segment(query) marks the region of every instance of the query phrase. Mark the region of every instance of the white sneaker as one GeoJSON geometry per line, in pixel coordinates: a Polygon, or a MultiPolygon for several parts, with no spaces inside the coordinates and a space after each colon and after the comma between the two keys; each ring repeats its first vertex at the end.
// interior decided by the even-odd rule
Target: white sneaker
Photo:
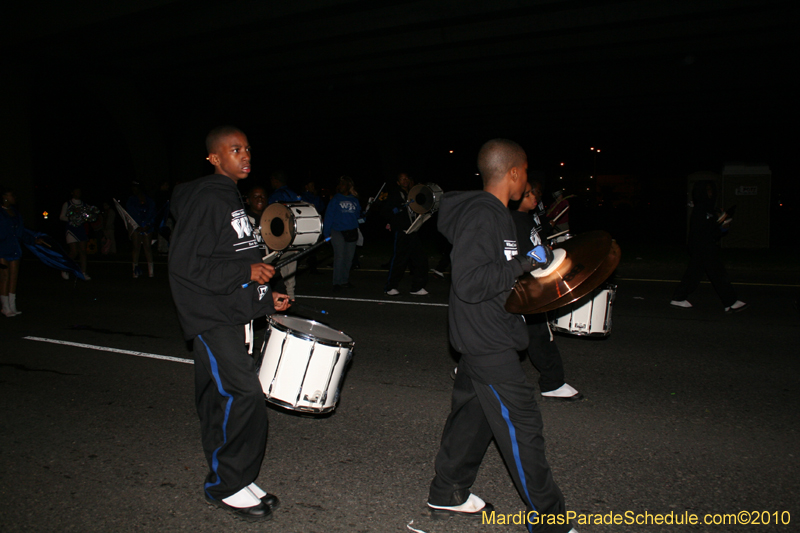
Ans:
{"type": "Polygon", "coordinates": [[[543,392],[542,395],[543,398],[567,401],[576,401],[583,398],[582,394],[570,385],[566,383],[557,389],[551,391],[543,392]]]}
{"type": "Polygon", "coordinates": [[[677,300],[672,300],[669,304],[675,307],[686,308],[691,308],[693,307],[691,303],[686,300],[679,301],[677,300]]]}
{"type": "Polygon", "coordinates": [[[399,290],[395,289],[392,289],[388,291],[385,291],[385,294],[391,296],[395,296],[400,294],[399,290]]]}
{"type": "Polygon", "coordinates": [[[92,278],[87,274],[84,272],[83,271],[84,281],[91,281],[92,278]]]}
{"type": "Polygon", "coordinates": [[[411,295],[420,296],[424,296],[429,294],[427,290],[424,288],[422,288],[417,291],[411,292],[410,293],[411,295]]]}
{"type": "Polygon", "coordinates": [[[64,280],[68,280],[69,278],[69,274],[65,271],[61,271],[61,276],[64,280]]]}
{"type": "Polygon", "coordinates": [[[444,273],[435,269],[430,269],[430,273],[432,273],[440,278],[444,279],[444,273]]]}
{"type": "Polygon", "coordinates": [[[737,312],[743,310],[747,307],[747,303],[737,300],[736,302],[729,307],[725,307],[725,313],[732,313],[737,312]]]}

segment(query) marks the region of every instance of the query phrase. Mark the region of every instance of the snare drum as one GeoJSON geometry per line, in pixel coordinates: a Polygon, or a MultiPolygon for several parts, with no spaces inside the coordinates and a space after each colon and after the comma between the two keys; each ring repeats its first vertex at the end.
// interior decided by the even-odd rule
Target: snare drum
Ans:
{"type": "Polygon", "coordinates": [[[352,355],[354,341],[347,335],[315,321],[283,315],[274,315],[269,318],[270,334],[263,350],[263,357],[259,371],[259,377],[266,399],[272,403],[291,410],[316,413],[325,413],[333,410],[338,402],[341,382],[344,370],[352,355]]]}
{"type": "Polygon", "coordinates": [[[556,331],[581,336],[593,336],[604,337],[610,334],[612,326],[612,307],[616,291],[616,284],[606,284],[573,303],[560,308],[553,311],[550,322],[551,328],[556,331]]]}
{"type": "Polygon", "coordinates": [[[415,212],[421,214],[437,212],[443,193],[442,189],[437,184],[431,183],[415,185],[408,193],[409,207],[415,212]]]}
{"type": "Polygon", "coordinates": [[[273,203],[264,210],[260,220],[262,237],[269,250],[281,251],[286,249],[301,248],[315,244],[322,233],[322,223],[321,218],[313,205],[305,203],[273,203]]]}

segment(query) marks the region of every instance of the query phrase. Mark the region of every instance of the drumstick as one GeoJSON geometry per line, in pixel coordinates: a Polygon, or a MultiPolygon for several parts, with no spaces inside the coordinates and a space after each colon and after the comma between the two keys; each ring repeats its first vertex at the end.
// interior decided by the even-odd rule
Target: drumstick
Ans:
{"type": "Polygon", "coordinates": [[[383,183],[383,184],[376,195],[369,201],[367,206],[365,210],[364,211],[364,217],[369,211],[369,210],[376,199],[380,197],[380,195],[384,188],[386,184],[386,182],[383,183]]]}
{"type": "Polygon", "coordinates": [[[556,221],[568,210],[570,206],[568,204],[557,216],[551,219],[551,220],[556,221]]]}
{"type": "Polygon", "coordinates": [[[548,239],[552,239],[560,236],[565,234],[569,232],[569,230],[565,230],[560,232],[559,232],[549,236],[548,239]]]}
{"type": "MultiPolygon", "coordinates": [[[[294,254],[288,258],[278,262],[272,266],[278,271],[281,268],[306,256],[320,247],[331,240],[331,237],[327,237],[321,241],[298,253],[294,254]]],[[[242,288],[247,288],[254,281],[252,280],[242,285],[242,288]]]]}
{"type": "Polygon", "coordinates": [[[277,270],[308,255],[323,245],[331,240],[331,237],[328,237],[317,243],[302,251],[292,255],[288,258],[278,262],[273,266],[277,270]]]}

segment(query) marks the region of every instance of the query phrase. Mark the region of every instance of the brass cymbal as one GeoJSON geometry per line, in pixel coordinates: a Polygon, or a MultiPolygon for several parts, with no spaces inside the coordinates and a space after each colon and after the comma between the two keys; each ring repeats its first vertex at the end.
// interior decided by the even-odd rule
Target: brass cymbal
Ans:
{"type": "Polygon", "coordinates": [[[521,276],[517,281],[505,305],[507,311],[517,314],[539,313],[566,305],[589,293],[598,286],[613,272],[620,260],[620,249],[606,231],[593,231],[578,235],[559,244],[554,249],[562,248],[567,255],[554,271],[543,277],[538,278],[528,274],[521,276]]]}

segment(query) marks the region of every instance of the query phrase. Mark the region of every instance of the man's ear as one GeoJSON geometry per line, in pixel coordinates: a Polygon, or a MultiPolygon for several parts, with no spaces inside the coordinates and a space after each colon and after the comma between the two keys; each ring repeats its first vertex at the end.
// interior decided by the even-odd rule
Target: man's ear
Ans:
{"type": "Polygon", "coordinates": [[[210,153],[206,159],[214,166],[218,166],[219,162],[219,157],[217,154],[213,153],[211,155],[210,153]]]}

